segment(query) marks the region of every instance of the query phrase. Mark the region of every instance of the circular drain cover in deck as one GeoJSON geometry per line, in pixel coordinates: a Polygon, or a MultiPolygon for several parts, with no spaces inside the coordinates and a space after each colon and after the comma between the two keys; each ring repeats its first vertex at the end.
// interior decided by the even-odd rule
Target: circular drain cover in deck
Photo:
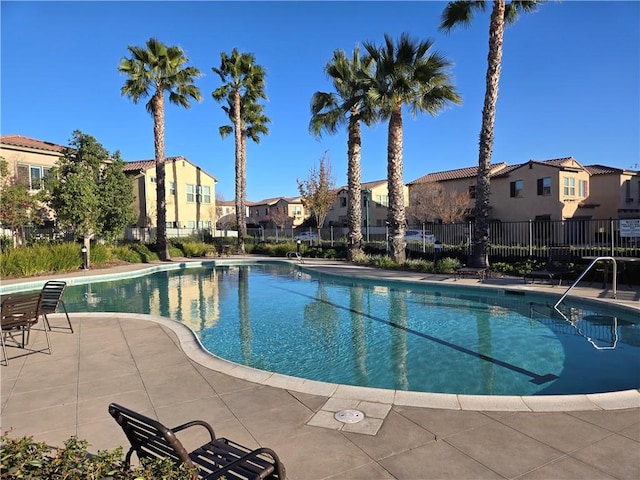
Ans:
{"type": "Polygon", "coordinates": [[[351,424],[361,422],[364,418],[364,413],[360,411],[351,409],[346,409],[348,410],[343,410],[339,411],[334,414],[334,418],[342,423],[346,423],[351,424]]]}

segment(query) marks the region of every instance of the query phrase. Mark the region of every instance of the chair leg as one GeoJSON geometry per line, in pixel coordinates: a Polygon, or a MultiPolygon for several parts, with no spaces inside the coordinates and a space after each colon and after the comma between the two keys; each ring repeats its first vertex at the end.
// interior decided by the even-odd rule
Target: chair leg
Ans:
{"type": "Polygon", "coordinates": [[[61,299],[60,303],[62,306],[67,319],[67,320],[71,333],[74,333],[73,329],[68,312],[65,305],[63,301],[61,299]]]}
{"type": "Polygon", "coordinates": [[[4,365],[7,366],[8,366],[8,358],[6,350],[4,336],[5,338],[5,332],[1,332],[3,333],[0,336],[0,340],[1,342],[4,359],[4,365]]]}
{"type": "MultiPolygon", "coordinates": [[[[59,305],[63,306],[62,307],[68,323],[68,327],[70,331],[71,333],[75,333],[74,332],[70,319],[68,312],[64,303],[61,299],[59,305]]],[[[52,331],[52,328],[46,313],[43,312],[43,316],[45,320],[45,322],[49,329],[49,331],[52,331]]],[[[61,328],[66,329],[67,327],[55,327],[57,328],[61,328]]],[[[53,312],[48,312],[51,313],[55,313],[53,312]]]]}

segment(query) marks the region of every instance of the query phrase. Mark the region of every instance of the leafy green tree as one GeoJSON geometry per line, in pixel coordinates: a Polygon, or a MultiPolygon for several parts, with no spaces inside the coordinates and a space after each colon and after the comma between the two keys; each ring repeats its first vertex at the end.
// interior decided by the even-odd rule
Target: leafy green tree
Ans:
{"type": "Polygon", "coordinates": [[[24,243],[24,225],[30,223],[34,218],[39,205],[37,197],[30,195],[27,189],[24,185],[16,183],[14,178],[9,174],[9,169],[6,161],[0,156],[0,223],[3,227],[11,230],[12,234],[14,247],[19,243],[24,243]]]}
{"type": "Polygon", "coordinates": [[[169,102],[190,109],[190,99],[201,101],[200,91],[194,84],[195,79],[201,76],[201,72],[195,67],[185,67],[189,59],[179,46],[166,46],[155,38],[150,38],[146,43],[146,47],[128,46],[131,57],[122,59],[118,67],[119,71],[129,76],[121,89],[121,94],[130,98],[136,104],[142,99],[151,96],[145,107],[153,117],[154,131],[154,144],[157,182],[156,186],[157,196],[157,248],[160,259],[165,261],[170,259],[168,247],[166,227],[166,217],[165,128],[165,92],[168,92],[169,102]]]}
{"type": "Polygon", "coordinates": [[[265,70],[255,63],[254,55],[249,53],[240,53],[235,47],[229,55],[221,51],[221,62],[218,68],[212,66],[212,71],[218,74],[223,84],[212,92],[213,99],[218,102],[227,101],[227,105],[222,107],[232,121],[232,126],[225,125],[220,127],[220,133],[223,139],[233,131],[235,143],[235,197],[237,226],[238,230],[237,249],[238,253],[245,253],[245,240],[247,235],[246,222],[246,143],[247,137],[258,144],[260,135],[269,133],[266,124],[271,121],[264,115],[263,106],[257,102],[261,99],[266,99],[265,88],[265,70]]]}
{"type": "Polygon", "coordinates": [[[407,106],[414,117],[419,113],[424,112],[435,115],[451,103],[458,104],[462,102],[452,83],[448,68],[452,64],[439,53],[432,51],[433,41],[415,41],[403,32],[396,45],[391,37],[385,34],[385,44],[379,48],[373,43],[365,43],[364,47],[372,58],[375,66],[374,74],[368,78],[368,100],[377,107],[381,118],[389,120],[388,127],[387,165],[389,198],[388,217],[391,250],[394,260],[398,263],[404,263],[406,259],[404,235],[406,224],[403,171],[403,106],[407,106]]]}
{"type": "Polygon", "coordinates": [[[301,196],[301,201],[304,207],[309,210],[316,221],[319,243],[321,238],[321,230],[328,212],[336,197],[335,182],[332,172],[332,167],[326,152],[321,158],[317,167],[313,165],[306,179],[302,180],[297,180],[299,192],[301,196]]]}
{"type": "Polygon", "coordinates": [[[58,224],[64,227],[70,227],[77,237],[82,237],[87,251],[87,258],[90,258],[90,241],[97,235],[113,236],[121,232],[123,228],[135,219],[133,207],[134,196],[132,182],[123,174],[123,164],[118,151],[113,156],[93,137],[76,130],[58,163],[45,177],[46,199],[49,206],[55,213],[58,224]]]}
{"type": "MultiPolygon", "coordinates": [[[[501,67],[503,41],[505,25],[515,22],[520,12],[533,12],[541,2],[536,0],[514,0],[507,4],[505,0],[494,0],[490,19],[488,64],[486,74],[486,86],[482,116],[482,123],[480,135],[477,179],[475,192],[476,196],[475,205],[475,228],[472,254],[469,265],[473,267],[487,267],[489,227],[489,209],[491,158],[493,147],[495,116],[501,67]]],[[[488,1],[454,1],[448,3],[441,17],[440,30],[448,32],[458,25],[467,26],[471,24],[475,11],[485,11],[488,1]]]]}
{"type": "Polygon", "coordinates": [[[363,81],[363,76],[371,72],[372,62],[369,56],[361,58],[359,48],[355,47],[350,60],[342,49],[334,51],[332,60],[325,66],[325,72],[332,81],[335,92],[317,92],[313,94],[311,102],[311,118],[308,130],[315,136],[319,136],[323,130],[334,135],[342,125],[347,125],[348,162],[347,175],[349,197],[347,209],[349,236],[348,256],[350,260],[362,252],[362,247],[361,166],[361,122],[370,125],[376,120],[376,111],[371,108],[366,96],[366,85],[363,81]]]}

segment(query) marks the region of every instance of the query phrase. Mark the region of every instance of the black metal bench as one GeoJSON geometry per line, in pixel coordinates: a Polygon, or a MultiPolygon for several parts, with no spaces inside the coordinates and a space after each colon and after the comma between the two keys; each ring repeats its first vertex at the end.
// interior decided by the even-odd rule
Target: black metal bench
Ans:
{"type": "Polygon", "coordinates": [[[250,449],[224,438],[216,438],[214,431],[208,423],[198,420],[189,422],[171,429],[166,427],[159,422],[112,402],[109,406],[109,412],[123,430],[132,446],[124,458],[128,466],[134,451],[139,459],[153,459],[169,457],[177,464],[185,463],[189,466],[198,468],[194,478],[215,479],[223,477],[227,479],[276,479],[281,480],[285,478],[285,468],[274,451],[267,448],[250,449]],[[187,451],[174,433],[193,426],[202,426],[209,432],[210,441],[191,452],[187,451]]]}

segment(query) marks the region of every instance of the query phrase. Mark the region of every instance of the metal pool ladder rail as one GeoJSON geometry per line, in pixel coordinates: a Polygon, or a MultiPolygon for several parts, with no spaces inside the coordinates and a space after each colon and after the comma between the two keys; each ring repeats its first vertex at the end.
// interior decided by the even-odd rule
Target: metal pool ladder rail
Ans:
{"type": "Polygon", "coordinates": [[[597,263],[602,260],[608,260],[612,261],[613,265],[613,273],[612,282],[613,298],[616,299],[617,295],[617,263],[614,257],[608,256],[601,256],[603,257],[598,257],[593,260],[578,277],[568,288],[554,306],[555,310],[559,311],[557,308],[564,299],[569,293],[582,279],[591,268],[597,263]]]}

